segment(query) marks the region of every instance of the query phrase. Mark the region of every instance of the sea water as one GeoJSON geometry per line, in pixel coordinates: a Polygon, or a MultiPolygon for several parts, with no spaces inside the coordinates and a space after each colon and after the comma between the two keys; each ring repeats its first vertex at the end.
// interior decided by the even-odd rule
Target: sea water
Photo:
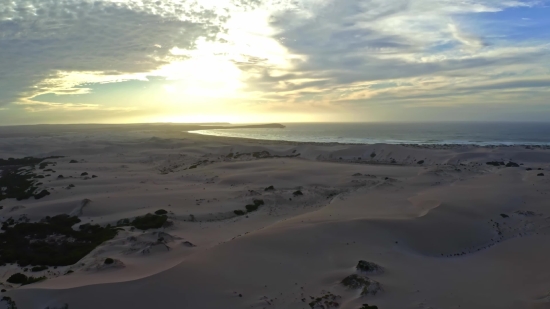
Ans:
{"type": "Polygon", "coordinates": [[[550,123],[486,122],[454,122],[452,123],[283,123],[287,127],[282,129],[274,128],[252,128],[230,129],[198,130],[191,133],[220,136],[267,140],[276,140],[304,142],[371,144],[379,143],[402,144],[464,144],[487,145],[550,145],[550,123]]]}

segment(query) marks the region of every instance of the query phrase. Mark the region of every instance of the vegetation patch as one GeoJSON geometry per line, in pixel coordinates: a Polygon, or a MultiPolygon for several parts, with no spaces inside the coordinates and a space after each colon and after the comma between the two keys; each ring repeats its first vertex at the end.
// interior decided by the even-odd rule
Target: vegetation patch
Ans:
{"type": "Polygon", "coordinates": [[[363,260],[360,260],[355,268],[359,271],[371,273],[379,273],[383,271],[382,267],[374,263],[363,260]]]}
{"type": "Polygon", "coordinates": [[[41,281],[46,279],[46,277],[37,277],[39,278],[31,277],[27,277],[26,275],[19,273],[18,273],[11,275],[6,281],[13,284],[17,284],[26,285],[41,281]]]}
{"type": "Polygon", "coordinates": [[[234,210],[234,214],[238,216],[246,215],[244,214],[246,213],[242,210],[234,210]]]}
{"type": "Polygon", "coordinates": [[[64,266],[74,264],[84,257],[102,243],[115,237],[117,233],[115,229],[88,224],[81,225],[77,231],[71,227],[82,221],[77,217],[64,214],[51,217],[47,217],[38,222],[31,223],[27,222],[18,223],[12,226],[4,223],[3,228],[5,233],[0,233],[0,266],[9,263],[17,263],[21,266],[34,265],[64,266]]]}
{"type": "Polygon", "coordinates": [[[358,309],[378,309],[378,306],[373,305],[363,304],[361,308],[358,309]]]}
{"type": "Polygon", "coordinates": [[[274,191],[275,189],[273,185],[270,186],[265,188],[264,191],[274,191]]]}
{"type": "Polygon", "coordinates": [[[117,222],[117,227],[124,226],[132,226],[138,229],[144,230],[160,228],[164,226],[167,220],[167,215],[158,215],[149,213],[143,216],[139,216],[135,218],[131,221],[128,219],[122,219],[117,222]]]}
{"type": "Polygon", "coordinates": [[[341,284],[349,288],[354,289],[358,289],[362,288],[361,295],[374,295],[381,291],[381,287],[378,282],[364,276],[357,275],[356,273],[345,278],[341,282],[341,284]]]}
{"type": "Polygon", "coordinates": [[[261,206],[265,204],[263,200],[255,200],[254,199],[253,204],[249,204],[245,206],[247,212],[251,212],[255,211],[261,206]]]}
{"type": "Polygon", "coordinates": [[[426,161],[423,160],[421,160],[416,163],[418,164],[422,164],[426,161]]]}
{"type": "Polygon", "coordinates": [[[3,296],[1,300],[1,301],[6,303],[7,305],[6,309],[17,309],[16,303],[11,298],[7,296],[3,296]]]}
{"type": "Polygon", "coordinates": [[[39,199],[51,194],[46,190],[44,190],[37,192],[38,183],[33,183],[37,179],[45,178],[44,176],[33,173],[32,170],[21,170],[21,168],[26,167],[34,168],[38,163],[41,170],[51,164],[55,165],[55,163],[49,162],[42,162],[45,160],[59,158],[61,157],[52,157],[42,158],[26,157],[17,159],[13,158],[6,159],[0,159],[0,188],[4,188],[0,192],[0,201],[4,199],[13,198],[20,200],[28,199],[32,197],[39,199]]]}
{"type": "Polygon", "coordinates": [[[104,261],[105,266],[106,265],[110,265],[114,263],[114,259],[110,258],[106,258],[104,261]]]}
{"type": "Polygon", "coordinates": [[[496,166],[504,166],[505,164],[504,162],[500,161],[489,161],[491,162],[486,162],[487,165],[496,166]]]}
{"type": "Polygon", "coordinates": [[[163,209],[160,209],[154,212],[156,213],[154,214],[159,215],[166,215],[168,212],[167,211],[163,209]]]}
{"type": "Polygon", "coordinates": [[[292,195],[297,196],[302,196],[303,194],[301,190],[298,190],[292,193],[294,194],[292,195]]]}
{"type": "Polygon", "coordinates": [[[326,309],[338,308],[340,305],[340,301],[342,297],[338,295],[335,295],[329,292],[326,292],[323,296],[315,298],[311,297],[312,301],[308,305],[313,309],[321,308],[326,309]]]}

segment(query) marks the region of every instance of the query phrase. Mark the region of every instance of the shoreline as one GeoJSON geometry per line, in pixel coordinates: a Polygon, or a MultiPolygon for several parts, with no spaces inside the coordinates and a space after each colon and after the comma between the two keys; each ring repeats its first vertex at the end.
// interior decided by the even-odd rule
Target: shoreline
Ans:
{"type": "Polygon", "coordinates": [[[267,143],[272,142],[279,143],[312,145],[329,146],[360,146],[383,145],[398,145],[406,147],[413,147],[431,149],[470,147],[489,148],[501,148],[518,147],[544,149],[550,149],[550,144],[520,144],[522,143],[514,144],[486,144],[486,145],[471,143],[435,143],[431,144],[427,143],[389,143],[385,142],[375,143],[356,143],[334,142],[295,141],[275,139],[265,139],[246,137],[225,136],[210,134],[199,133],[199,131],[213,130],[211,129],[207,129],[203,130],[196,130],[182,131],[185,133],[207,137],[254,142],[255,141],[263,143],[267,143]]]}

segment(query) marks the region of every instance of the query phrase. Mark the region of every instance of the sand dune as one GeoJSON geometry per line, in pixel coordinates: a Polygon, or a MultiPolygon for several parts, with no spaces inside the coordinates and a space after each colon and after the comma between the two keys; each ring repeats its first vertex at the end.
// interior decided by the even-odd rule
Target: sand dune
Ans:
{"type": "Polygon", "coordinates": [[[188,134],[177,126],[152,128],[138,126],[116,131],[83,128],[67,130],[57,129],[39,133],[28,128],[4,130],[0,139],[0,158],[64,156],[46,160],[56,164],[28,170],[44,177],[35,179],[39,190],[47,190],[51,194],[39,199],[5,199],[0,201],[2,222],[11,219],[35,222],[61,214],[77,215],[81,224],[120,225],[117,235],[96,248],[75,264],[34,272],[14,264],[1,266],[2,295],[12,298],[19,308],[56,308],[66,304],[73,308],[327,308],[329,300],[334,308],[357,309],[366,303],[383,309],[424,308],[550,308],[550,249],[549,176],[536,176],[550,168],[550,149],[519,146],[500,147],[385,145],[350,145],[254,141],[188,134]],[[161,227],[144,230],[119,223],[160,210],[166,211],[167,222],[161,227]],[[340,281],[353,274],[369,277],[368,282],[380,284],[380,291],[362,294],[362,288],[345,287],[340,281]],[[23,286],[6,282],[9,277],[18,272],[31,276],[46,276],[47,280],[23,286]],[[355,268],[359,260],[376,263],[385,269],[381,273],[363,274],[355,268]],[[518,163],[517,167],[485,164],[491,161],[518,163]]]}

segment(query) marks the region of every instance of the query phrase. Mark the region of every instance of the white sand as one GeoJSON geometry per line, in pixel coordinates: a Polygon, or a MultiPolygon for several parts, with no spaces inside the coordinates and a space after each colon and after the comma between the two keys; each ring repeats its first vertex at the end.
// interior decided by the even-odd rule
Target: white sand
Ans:
{"type": "MultiPolygon", "coordinates": [[[[73,309],[100,308],[309,308],[310,297],[320,297],[326,290],[340,297],[339,308],[359,309],[364,302],[384,309],[433,308],[550,308],[550,149],[516,147],[431,147],[388,145],[328,145],[230,139],[182,133],[186,126],[134,126],[111,128],[0,128],[0,158],[61,155],[51,175],[42,181],[52,194],[40,200],[2,200],[1,220],[26,214],[32,221],[62,213],[78,215],[82,223],[115,224],[119,219],[136,217],[162,208],[168,210],[173,226],[144,232],[127,228],[75,265],[50,270],[47,281],[21,287],[2,284],[19,308],[44,308],[66,303],[73,309]],[[384,292],[360,297],[360,290],[348,290],[338,283],[353,272],[359,259],[381,264],[385,272],[367,276],[381,283],[384,292]],[[259,211],[235,218],[233,211],[251,203],[254,198],[266,201],[259,211]],[[229,158],[228,153],[241,154],[262,151],[282,157],[256,158],[252,155],[229,158]],[[522,163],[520,167],[492,167],[484,163],[493,160],[522,163]],[[102,264],[107,256],[117,262],[109,266],[102,264]],[[165,238],[165,244],[156,244],[158,236],[165,238]],[[263,191],[267,186],[275,186],[275,191],[263,191]],[[298,189],[304,196],[292,196],[298,189]],[[63,275],[69,268],[75,273],[63,275]]],[[[12,265],[0,267],[0,282],[22,269],[12,265]]]]}

